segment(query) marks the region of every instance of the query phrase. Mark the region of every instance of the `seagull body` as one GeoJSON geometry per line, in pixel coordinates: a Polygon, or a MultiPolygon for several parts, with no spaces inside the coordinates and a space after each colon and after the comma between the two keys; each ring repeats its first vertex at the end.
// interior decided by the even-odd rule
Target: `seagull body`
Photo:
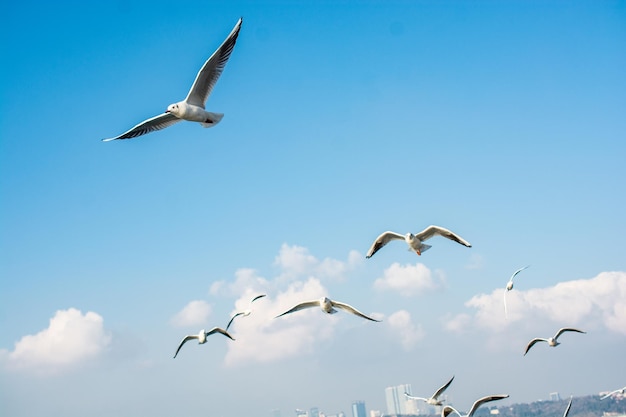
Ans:
{"type": "Polygon", "coordinates": [[[454,375],[448,382],[441,387],[429,398],[425,398],[412,396],[405,392],[405,396],[409,399],[420,400],[425,402],[430,405],[438,406],[442,405],[442,401],[438,400],[438,398],[448,387],[454,379],[454,375]]]}
{"type": "Polygon", "coordinates": [[[298,304],[289,310],[275,317],[277,318],[284,315],[304,309],[314,307],[320,307],[325,313],[330,314],[334,314],[338,311],[334,308],[338,308],[363,318],[371,321],[380,322],[380,321],[367,316],[362,313],[353,307],[347,304],[340,302],[331,300],[327,297],[323,297],[317,300],[305,302],[298,304]]]}
{"type": "Polygon", "coordinates": [[[615,394],[621,394],[623,395],[626,391],[626,385],[625,387],[613,391],[607,394],[600,398],[602,400],[607,398],[615,394]]]}
{"type": "Polygon", "coordinates": [[[186,342],[193,339],[197,339],[199,344],[205,344],[208,336],[215,333],[220,333],[232,340],[235,340],[229,333],[219,327],[215,327],[207,332],[203,329],[196,335],[189,335],[183,338],[176,351],[174,357],[175,358],[182,347],[186,342]]]}
{"type": "Polygon", "coordinates": [[[242,22],[241,17],[227,38],[205,63],[198,73],[194,82],[186,98],[182,101],[170,104],[165,112],[140,123],[119,136],[102,140],[107,141],[122,139],[129,139],[168,127],[182,120],[198,122],[204,127],[211,127],[220,122],[224,114],[205,111],[205,103],[226,64],[235,45],[242,22]]]}
{"type": "Polygon", "coordinates": [[[266,296],[266,294],[262,294],[255,297],[250,301],[248,309],[235,313],[231,318],[227,325],[225,330],[228,331],[229,328],[236,317],[241,316],[245,317],[251,314],[252,311],[251,308],[252,303],[258,299],[262,298],[266,296]]]}
{"type": "Polygon", "coordinates": [[[508,317],[507,307],[506,300],[506,293],[511,290],[512,290],[514,285],[513,282],[514,277],[522,271],[528,268],[530,266],[528,265],[526,266],[521,268],[514,272],[510,278],[506,286],[506,288],[504,294],[504,301],[505,317],[509,318],[508,317]]]}
{"type": "Polygon", "coordinates": [[[379,250],[388,243],[393,240],[404,240],[407,244],[409,249],[421,256],[421,253],[432,247],[423,243],[425,241],[437,235],[447,238],[467,247],[471,247],[471,244],[459,236],[449,230],[438,226],[432,225],[417,234],[409,233],[403,235],[395,232],[387,231],[378,236],[370,248],[365,258],[369,258],[372,256],[379,250]]]}
{"type": "Polygon", "coordinates": [[[444,406],[441,412],[441,417],[447,417],[450,413],[454,412],[461,417],[471,417],[482,404],[492,401],[504,399],[510,396],[507,394],[502,394],[498,395],[494,395],[488,396],[481,398],[475,402],[470,409],[467,415],[464,416],[460,413],[454,408],[448,405],[444,406]]]}
{"type": "Polygon", "coordinates": [[[558,346],[560,344],[557,340],[560,335],[565,332],[570,332],[587,333],[581,330],[573,328],[561,328],[555,335],[554,337],[548,338],[535,338],[531,340],[528,344],[524,353],[525,356],[532,346],[538,342],[547,342],[549,346],[554,347],[558,346]]]}

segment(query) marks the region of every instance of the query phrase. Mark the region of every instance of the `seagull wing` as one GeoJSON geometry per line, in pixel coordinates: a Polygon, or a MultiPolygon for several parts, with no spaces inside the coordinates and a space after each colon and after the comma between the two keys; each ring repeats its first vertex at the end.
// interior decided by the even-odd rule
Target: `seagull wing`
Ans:
{"type": "Polygon", "coordinates": [[[176,351],[174,357],[175,358],[183,345],[188,341],[193,339],[197,339],[200,338],[196,335],[190,335],[183,338],[176,351]]]}
{"type": "Polygon", "coordinates": [[[528,265],[527,265],[515,271],[510,278],[509,282],[510,281],[513,281],[513,278],[522,271],[528,268],[530,266],[528,265]]]}
{"type": "Polygon", "coordinates": [[[333,307],[336,307],[353,314],[363,318],[371,321],[380,322],[380,320],[377,320],[367,316],[359,311],[353,307],[347,304],[340,302],[335,301],[331,301],[333,307]]]}
{"type": "Polygon", "coordinates": [[[583,331],[578,329],[572,328],[561,328],[556,334],[554,337],[555,341],[562,333],[570,331],[571,332],[585,333],[587,333],[583,331]]]}
{"type": "Polygon", "coordinates": [[[219,77],[223,71],[226,64],[234,48],[242,23],[242,19],[240,18],[231,32],[221,45],[211,56],[205,63],[198,73],[194,82],[185,100],[189,104],[195,105],[204,108],[205,103],[219,77]]]}
{"type": "Polygon", "coordinates": [[[427,402],[428,400],[428,399],[420,397],[412,396],[405,392],[404,394],[406,398],[414,400],[419,400],[427,402]]]}
{"type": "Polygon", "coordinates": [[[569,413],[571,406],[572,402],[572,398],[574,397],[570,397],[570,399],[566,409],[564,413],[563,417],[567,417],[569,413]]]}
{"type": "Polygon", "coordinates": [[[261,298],[266,297],[266,294],[263,294],[259,295],[253,298],[250,303],[251,303],[261,298]]]}
{"type": "Polygon", "coordinates": [[[441,387],[433,394],[431,398],[436,400],[443,392],[447,389],[454,379],[454,375],[446,384],[441,387]]]}
{"type": "Polygon", "coordinates": [[[487,402],[504,399],[504,398],[508,398],[510,396],[507,394],[503,394],[499,395],[492,395],[481,398],[475,402],[474,403],[471,408],[466,417],[471,417],[476,410],[483,404],[487,402]]]}
{"type": "Polygon", "coordinates": [[[227,325],[225,330],[228,331],[228,330],[232,323],[234,319],[238,316],[243,314],[243,312],[239,312],[235,314],[234,314],[231,318],[227,325]]]}
{"type": "Polygon", "coordinates": [[[504,305],[505,317],[506,318],[508,319],[508,315],[506,299],[506,293],[508,292],[505,288],[503,298],[504,305]]]}
{"type": "Polygon", "coordinates": [[[164,129],[182,120],[168,112],[167,112],[146,120],[138,124],[126,132],[116,137],[101,140],[105,142],[120,139],[128,139],[143,135],[151,132],[164,129]]]}
{"type": "Polygon", "coordinates": [[[447,405],[445,406],[444,406],[441,412],[441,417],[447,417],[450,413],[454,412],[455,413],[460,417],[461,417],[461,414],[454,408],[451,406],[447,405]]]}
{"type": "Polygon", "coordinates": [[[294,312],[304,309],[313,307],[320,306],[320,304],[319,300],[314,300],[316,301],[310,301],[301,303],[295,306],[289,310],[275,317],[275,318],[294,312]]]}
{"type": "Polygon", "coordinates": [[[433,236],[438,235],[449,239],[454,241],[467,247],[471,247],[471,244],[459,236],[449,230],[438,226],[432,225],[415,235],[422,242],[433,237],[433,236]]]}
{"type": "Polygon", "coordinates": [[[525,356],[532,346],[536,343],[541,341],[545,342],[549,341],[547,339],[543,338],[535,338],[531,340],[527,346],[525,352],[524,351],[524,356],[525,356]]]}
{"type": "Polygon", "coordinates": [[[376,238],[376,239],[370,248],[365,258],[369,258],[372,256],[385,245],[392,240],[405,240],[404,235],[389,231],[386,231],[376,238]]]}
{"type": "Polygon", "coordinates": [[[211,335],[215,333],[220,333],[229,338],[232,340],[235,340],[227,331],[223,329],[218,327],[214,327],[206,333],[207,336],[211,335]]]}

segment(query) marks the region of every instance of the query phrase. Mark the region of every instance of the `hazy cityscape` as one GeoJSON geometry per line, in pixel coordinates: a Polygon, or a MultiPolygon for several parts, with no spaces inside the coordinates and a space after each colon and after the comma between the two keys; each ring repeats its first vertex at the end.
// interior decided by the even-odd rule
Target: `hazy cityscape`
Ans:
{"type": "MultiPolygon", "coordinates": [[[[442,406],[435,406],[429,405],[425,402],[407,398],[404,393],[412,395],[410,384],[403,384],[396,386],[388,387],[384,390],[386,409],[382,410],[368,409],[365,401],[359,400],[352,401],[350,408],[346,411],[326,411],[314,406],[308,409],[297,409],[290,411],[276,409],[272,410],[271,417],[390,417],[428,416],[440,415],[442,406]]],[[[523,404],[499,405],[495,403],[490,406],[486,405],[480,408],[475,414],[484,416],[491,415],[501,417],[538,417],[559,416],[563,414],[569,398],[565,398],[558,392],[547,393],[546,399],[542,399],[532,403],[523,404]]],[[[626,395],[618,392],[604,399],[600,398],[610,393],[606,391],[593,395],[572,398],[572,408],[568,416],[589,417],[593,416],[610,417],[619,417],[626,416],[626,395]]],[[[443,404],[455,405],[447,400],[447,395],[442,395],[443,404]]]]}

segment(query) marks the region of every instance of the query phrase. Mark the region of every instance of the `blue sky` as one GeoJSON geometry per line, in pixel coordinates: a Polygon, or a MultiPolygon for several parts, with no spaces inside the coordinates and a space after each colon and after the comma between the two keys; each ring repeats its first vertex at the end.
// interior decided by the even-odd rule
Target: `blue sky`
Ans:
{"type": "Polygon", "coordinates": [[[415,395],[428,395],[454,374],[448,400],[464,410],[480,395],[509,393],[503,404],[545,399],[553,390],[565,395],[587,395],[624,386],[623,346],[626,341],[625,181],[626,175],[626,2],[566,1],[242,2],[134,2],[102,4],[21,2],[5,5],[0,22],[2,56],[0,116],[0,414],[18,417],[46,415],[135,416],[269,416],[274,408],[289,416],[295,408],[319,407],[325,413],[349,412],[354,399],[385,413],[384,387],[410,383],[415,395]],[[101,143],[184,98],[199,69],[241,16],[244,20],[236,47],[207,104],[207,110],[226,114],[218,125],[208,130],[187,122],[131,140],[101,143]],[[417,232],[431,223],[447,227],[472,243],[470,250],[440,237],[430,242],[434,247],[420,258],[395,241],[367,261],[363,256],[381,231],[417,232]],[[234,322],[234,343],[216,334],[205,345],[187,344],[175,360],[171,358],[182,336],[227,323],[230,316],[258,293],[268,293],[251,315],[234,322]],[[381,323],[366,322],[350,315],[304,311],[277,320],[272,318],[297,302],[324,295],[343,301],[382,319],[381,323]],[[583,327],[587,335],[566,334],[557,349],[537,345],[525,358],[521,355],[530,338],[550,335],[563,326],[583,327]],[[508,298],[511,316],[505,321],[501,293],[511,273],[527,263],[508,298]]]}

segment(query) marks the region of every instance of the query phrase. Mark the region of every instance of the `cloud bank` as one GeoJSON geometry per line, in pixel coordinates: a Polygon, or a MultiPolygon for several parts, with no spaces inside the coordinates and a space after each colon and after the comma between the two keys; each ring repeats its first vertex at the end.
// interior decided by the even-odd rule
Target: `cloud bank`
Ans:
{"type": "Polygon", "coordinates": [[[203,325],[207,320],[211,313],[211,307],[209,303],[202,300],[195,300],[190,302],[169,321],[173,326],[180,327],[203,325]]]}
{"type": "Polygon", "coordinates": [[[465,303],[465,306],[475,310],[474,314],[460,314],[448,319],[445,325],[449,331],[460,332],[474,327],[493,332],[500,332],[515,322],[526,321],[530,318],[535,322],[548,320],[557,325],[571,326],[582,325],[593,327],[603,327],[612,332],[626,335],[626,272],[603,272],[593,278],[565,281],[546,288],[523,290],[514,289],[506,294],[507,299],[508,319],[504,317],[504,288],[496,289],[490,294],[481,294],[473,297],[465,303]]]}
{"type": "Polygon", "coordinates": [[[433,273],[423,263],[418,263],[414,265],[408,264],[403,266],[398,263],[393,263],[390,267],[385,270],[382,278],[378,278],[374,283],[374,289],[382,291],[389,290],[398,292],[403,296],[410,296],[417,295],[436,290],[442,287],[444,283],[443,277],[441,273],[436,273],[437,277],[433,279],[433,273]]]}
{"type": "Polygon", "coordinates": [[[58,310],[50,320],[47,328],[36,334],[23,336],[15,345],[14,350],[9,352],[6,356],[8,366],[21,369],[27,368],[39,371],[48,371],[59,370],[97,357],[103,353],[111,343],[112,336],[104,328],[104,322],[101,316],[93,312],[88,312],[83,315],[78,309],[70,308],[66,310],[58,310]]]}

